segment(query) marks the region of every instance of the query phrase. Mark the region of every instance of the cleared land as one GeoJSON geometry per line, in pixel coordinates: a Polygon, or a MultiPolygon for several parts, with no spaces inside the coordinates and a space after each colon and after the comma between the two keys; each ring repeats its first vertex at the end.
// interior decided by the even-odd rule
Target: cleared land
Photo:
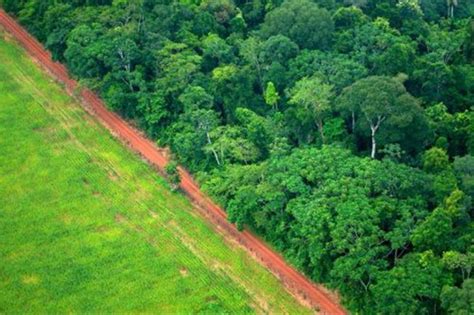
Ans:
{"type": "Polygon", "coordinates": [[[192,313],[228,312],[249,313],[263,311],[297,313],[309,312],[293,299],[273,276],[240,249],[230,246],[200,217],[196,215],[188,201],[180,195],[171,193],[166,183],[148,166],[125,148],[33,64],[16,45],[4,40],[0,34],[0,312],[93,312],[140,311],[192,313]]]}

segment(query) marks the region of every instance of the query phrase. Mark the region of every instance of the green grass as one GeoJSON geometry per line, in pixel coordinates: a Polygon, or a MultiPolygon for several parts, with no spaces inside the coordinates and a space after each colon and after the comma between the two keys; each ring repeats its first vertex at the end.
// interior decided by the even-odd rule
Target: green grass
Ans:
{"type": "Polygon", "coordinates": [[[147,165],[115,139],[31,61],[16,44],[4,39],[0,32],[0,313],[118,312],[191,313],[214,313],[219,312],[242,313],[266,312],[281,313],[303,313],[309,311],[297,303],[272,275],[240,249],[228,244],[204,219],[197,215],[184,197],[170,191],[168,184],[147,165]]]}

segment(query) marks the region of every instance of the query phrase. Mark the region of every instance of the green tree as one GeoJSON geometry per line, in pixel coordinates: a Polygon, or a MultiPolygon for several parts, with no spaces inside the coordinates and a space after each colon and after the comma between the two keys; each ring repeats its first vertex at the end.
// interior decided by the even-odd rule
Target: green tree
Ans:
{"type": "Polygon", "coordinates": [[[466,36],[465,49],[466,58],[469,62],[469,59],[472,65],[474,62],[474,20],[472,20],[466,25],[468,36],[466,36]]]}
{"type": "Polygon", "coordinates": [[[466,225],[469,225],[469,219],[461,219],[470,217],[466,213],[466,201],[465,196],[461,191],[454,189],[440,204],[430,215],[415,228],[411,236],[411,240],[416,249],[421,251],[426,250],[431,250],[437,254],[440,254],[453,248],[465,248],[471,240],[466,241],[458,236],[465,233],[466,225]]]}
{"type": "Polygon", "coordinates": [[[278,108],[278,102],[280,98],[279,94],[274,85],[272,82],[268,82],[267,85],[264,96],[266,104],[272,107],[273,110],[277,110],[278,108]]]}
{"type": "Polygon", "coordinates": [[[471,155],[467,155],[463,157],[455,157],[453,164],[454,171],[456,176],[458,180],[459,185],[463,192],[464,192],[469,196],[474,199],[474,157],[471,155]]]}
{"type": "Polygon", "coordinates": [[[239,47],[239,52],[242,57],[251,67],[256,73],[258,80],[260,86],[262,91],[264,90],[263,79],[264,63],[261,52],[262,50],[262,45],[261,41],[257,38],[253,37],[249,37],[248,39],[242,42],[239,47]]]}
{"type": "Polygon", "coordinates": [[[436,312],[436,301],[441,293],[443,285],[452,283],[450,277],[444,270],[441,261],[434,256],[432,252],[427,251],[422,253],[410,254],[401,259],[391,270],[379,274],[377,282],[372,289],[372,294],[374,295],[375,309],[376,313],[391,314],[408,314],[431,313],[436,312]]]}
{"type": "Polygon", "coordinates": [[[397,7],[401,8],[402,15],[404,12],[404,16],[408,16],[406,15],[411,14],[418,16],[421,16],[423,13],[420,5],[419,0],[399,0],[397,4],[397,7]]]}
{"type": "Polygon", "coordinates": [[[215,165],[220,166],[222,162],[217,151],[214,148],[211,136],[211,132],[219,126],[220,120],[215,111],[206,108],[190,107],[184,114],[180,115],[179,120],[172,125],[171,132],[171,142],[174,153],[176,152],[184,163],[193,170],[201,168],[209,164],[205,156],[208,152],[212,154],[210,159],[214,159],[215,165]]]}
{"type": "Polygon", "coordinates": [[[190,86],[185,89],[183,93],[179,96],[179,100],[183,105],[184,111],[190,111],[196,109],[210,109],[214,106],[214,101],[213,96],[208,93],[203,87],[199,86],[190,86]]]}
{"type": "Polygon", "coordinates": [[[429,34],[426,39],[427,53],[417,58],[414,65],[413,78],[419,86],[420,93],[428,100],[435,102],[443,101],[449,108],[452,103],[448,88],[455,81],[452,64],[462,53],[462,46],[467,36],[465,28],[455,28],[451,30],[436,24],[431,26],[429,34]]]}
{"type": "Polygon", "coordinates": [[[254,162],[259,158],[260,152],[258,148],[249,140],[245,138],[242,128],[231,126],[221,126],[216,128],[209,133],[210,139],[210,143],[204,148],[205,152],[211,153],[215,156],[217,155],[216,161],[221,161],[217,164],[223,165],[230,163],[239,163],[248,164],[254,162]]]}
{"type": "Polygon", "coordinates": [[[447,17],[449,18],[453,18],[454,16],[454,8],[458,6],[458,0],[446,0],[447,8],[447,17]]]}
{"type": "Polygon", "coordinates": [[[163,123],[170,118],[171,114],[168,109],[166,105],[166,101],[163,93],[157,92],[152,93],[142,93],[137,107],[142,124],[149,134],[153,136],[157,134],[159,130],[163,128],[163,123]]]}
{"type": "Polygon", "coordinates": [[[253,86],[254,81],[252,77],[248,75],[247,69],[241,69],[233,64],[220,66],[212,70],[211,81],[215,102],[226,122],[235,122],[235,110],[239,107],[249,107],[249,104],[256,104],[256,108],[261,108],[263,100],[254,93],[253,86]],[[261,102],[257,103],[257,98],[261,102]]]}
{"type": "Polygon", "coordinates": [[[457,269],[461,271],[462,279],[464,281],[471,278],[470,277],[471,272],[474,267],[474,252],[470,252],[466,254],[464,254],[454,251],[448,251],[443,253],[442,261],[449,269],[453,270],[457,270],[457,269]]]}
{"type": "Polygon", "coordinates": [[[230,22],[233,17],[237,14],[237,10],[233,2],[229,0],[206,0],[201,3],[202,8],[206,10],[210,13],[213,14],[217,22],[221,24],[226,25],[230,22]]]}
{"type": "Polygon", "coordinates": [[[423,158],[423,169],[428,172],[435,173],[443,171],[449,169],[449,158],[446,152],[442,149],[434,147],[425,152],[423,158]]]}
{"type": "Polygon", "coordinates": [[[329,13],[326,9],[319,8],[317,4],[308,0],[286,0],[281,6],[273,10],[267,14],[261,28],[261,32],[264,37],[281,34],[286,36],[298,44],[301,48],[318,49],[326,49],[330,47],[331,39],[334,29],[334,24],[329,13]]]}
{"type": "Polygon", "coordinates": [[[418,103],[406,90],[402,83],[398,80],[393,78],[376,76],[372,76],[358,81],[345,89],[336,102],[340,110],[352,116],[353,126],[356,122],[356,117],[361,115],[363,120],[367,123],[370,130],[371,145],[370,156],[374,159],[377,151],[377,141],[376,137],[377,133],[382,126],[387,123],[395,127],[407,126],[408,124],[412,123],[414,118],[421,112],[421,108],[418,103]]]}
{"type": "Polygon", "coordinates": [[[45,14],[44,21],[44,30],[47,34],[46,43],[45,41],[46,46],[51,52],[54,59],[64,61],[64,53],[67,47],[66,43],[68,35],[74,27],[74,23],[71,5],[65,4],[58,4],[49,7],[45,14]]]}
{"type": "Polygon", "coordinates": [[[99,56],[106,53],[107,47],[104,46],[102,41],[100,40],[104,33],[103,27],[99,24],[96,23],[89,26],[87,25],[80,25],[74,28],[67,36],[67,48],[64,53],[65,59],[72,73],[82,78],[95,78],[105,74],[105,66],[99,56]]]}
{"type": "Polygon", "coordinates": [[[203,56],[205,59],[209,59],[208,63],[212,63],[207,67],[211,68],[216,65],[221,64],[229,63],[232,59],[232,54],[231,47],[221,38],[216,34],[209,34],[202,40],[203,52],[203,56]]]}
{"type": "Polygon", "coordinates": [[[169,42],[167,42],[163,48],[158,52],[158,64],[159,76],[156,81],[157,87],[162,90],[168,95],[178,96],[188,85],[199,70],[201,65],[202,57],[197,54],[184,44],[169,42]]]}
{"type": "Polygon", "coordinates": [[[349,7],[342,7],[336,10],[334,14],[333,13],[333,18],[335,25],[336,30],[340,31],[341,30],[345,30],[349,29],[354,28],[368,22],[369,20],[367,16],[363,12],[361,9],[355,6],[351,6],[349,7]]]}
{"type": "Polygon", "coordinates": [[[276,35],[268,38],[262,45],[261,57],[267,66],[273,62],[278,62],[283,65],[287,64],[289,60],[297,56],[299,52],[298,44],[297,45],[287,37],[282,35],[276,35]]]}
{"type": "Polygon", "coordinates": [[[465,315],[474,313],[474,279],[468,279],[463,282],[462,288],[453,287],[449,286],[444,287],[441,297],[442,304],[443,308],[447,310],[450,314],[465,315]]]}
{"type": "Polygon", "coordinates": [[[366,76],[368,72],[366,68],[361,64],[342,54],[329,53],[318,51],[312,51],[304,50],[295,58],[289,61],[289,76],[291,80],[296,81],[306,76],[312,76],[317,74],[328,83],[334,86],[334,91],[339,94],[345,87],[366,76]]]}
{"type": "Polygon", "coordinates": [[[333,283],[337,283],[339,288],[345,292],[353,290],[356,295],[362,299],[369,291],[375,280],[377,273],[387,267],[387,261],[379,258],[389,251],[382,243],[383,234],[378,224],[380,208],[375,207],[365,195],[366,194],[360,186],[349,192],[347,196],[340,196],[341,202],[336,206],[337,220],[332,224],[331,233],[333,252],[339,255],[334,261],[334,266],[330,273],[333,278],[333,283]]]}
{"type": "Polygon", "coordinates": [[[438,253],[448,248],[451,242],[453,235],[452,227],[453,223],[451,218],[444,208],[436,208],[425,221],[422,222],[413,232],[411,239],[415,247],[420,250],[427,250],[431,249],[436,251],[438,253]]]}
{"type": "Polygon", "coordinates": [[[312,77],[310,78],[306,77],[297,82],[290,92],[291,97],[289,103],[298,106],[299,110],[298,111],[303,115],[309,114],[315,123],[319,131],[323,145],[325,141],[323,123],[325,118],[330,114],[331,110],[332,86],[327,84],[323,83],[321,79],[317,77],[312,77]]]}
{"type": "Polygon", "coordinates": [[[269,125],[265,118],[246,108],[237,108],[236,113],[237,122],[241,125],[244,131],[244,137],[249,140],[258,148],[260,153],[260,157],[266,158],[268,154],[268,145],[272,142],[273,138],[268,125],[269,125]]]}

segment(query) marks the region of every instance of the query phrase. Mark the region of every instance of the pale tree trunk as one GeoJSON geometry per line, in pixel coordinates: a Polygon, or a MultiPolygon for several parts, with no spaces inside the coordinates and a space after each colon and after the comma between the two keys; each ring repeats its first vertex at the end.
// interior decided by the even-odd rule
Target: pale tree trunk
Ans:
{"type": "Polygon", "coordinates": [[[376,148],[376,141],[375,137],[376,129],[375,127],[371,126],[371,138],[372,142],[371,157],[373,159],[375,158],[376,148]]]}
{"type": "Polygon", "coordinates": [[[353,111],[351,111],[352,121],[352,133],[356,132],[355,131],[355,112],[353,111]]]}
{"type": "Polygon", "coordinates": [[[454,16],[454,8],[458,6],[458,0],[447,0],[448,14],[448,18],[453,18],[454,16]]]}
{"type": "Polygon", "coordinates": [[[370,275],[368,280],[367,283],[365,282],[361,279],[359,281],[362,285],[365,291],[367,292],[369,287],[371,283],[371,278],[370,275]]]}
{"type": "Polygon", "coordinates": [[[380,125],[385,119],[385,117],[383,116],[379,116],[378,115],[376,124],[374,124],[370,119],[369,122],[371,130],[371,139],[372,143],[371,154],[371,158],[373,159],[375,158],[376,150],[377,143],[376,142],[375,136],[377,131],[380,126],[380,125]]]}
{"type": "Polygon", "coordinates": [[[211,140],[208,132],[206,132],[207,140],[209,145],[211,145],[211,150],[218,165],[220,166],[221,164],[217,153],[213,147],[212,149],[212,142],[211,140]]]}
{"type": "Polygon", "coordinates": [[[325,144],[325,139],[323,127],[323,123],[322,120],[318,120],[316,124],[318,128],[318,132],[319,131],[322,143],[323,144],[325,144]]]}
{"type": "MultiPolygon", "coordinates": [[[[128,58],[122,49],[119,48],[117,52],[122,62],[123,69],[124,69],[128,76],[129,77],[131,76],[131,63],[130,58],[128,58]]],[[[129,79],[131,78],[125,78],[121,77],[124,82],[129,88],[132,93],[136,92],[135,91],[131,80],[129,79]]]]}
{"type": "Polygon", "coordinates": [[[220,151],[221,155],[220,153],[222,164],[226,163],[225,162],[224,155],[224,149],[221,144],[220,149],[220,151]]]}

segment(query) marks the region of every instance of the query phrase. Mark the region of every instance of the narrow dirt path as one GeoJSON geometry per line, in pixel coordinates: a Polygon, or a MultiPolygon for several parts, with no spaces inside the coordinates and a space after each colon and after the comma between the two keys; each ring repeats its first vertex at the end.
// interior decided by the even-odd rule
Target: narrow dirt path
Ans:
{"type": "MultiPolygon", "coordinates": [[[[346,312],[331,295],[314,284],[304,276],[286,263],[282,257],[257,237],[248,231],[239,232],[227,219],[226,213],[201,191],[191,175],[184,168],[179,168],[181,179],[180,187],[196,205],[196,209],[205,215],[209,221],[230,238],[238,242],[260,261],[267,268],[281,280],[288,290],[312,306],[318,308],[322,314],[346,314],[346,312]]],[[[116,114],[107,110],[104,104],[98,96],[90,90],[83,88],[79,95],[85,108],[91,113],[114,134],[162,172],[168,161],[166,157],[162,154],[163,150],[159,148],[150,140],[145,137],[116,114]]],[[[43,68],[64,85],[69,94],[78,97],[75,93],[78,83],[70,77],[64,65],[52,61],[50,53],[13,19],[0,8],[0,23],[27,51],[43,68]]]]}

